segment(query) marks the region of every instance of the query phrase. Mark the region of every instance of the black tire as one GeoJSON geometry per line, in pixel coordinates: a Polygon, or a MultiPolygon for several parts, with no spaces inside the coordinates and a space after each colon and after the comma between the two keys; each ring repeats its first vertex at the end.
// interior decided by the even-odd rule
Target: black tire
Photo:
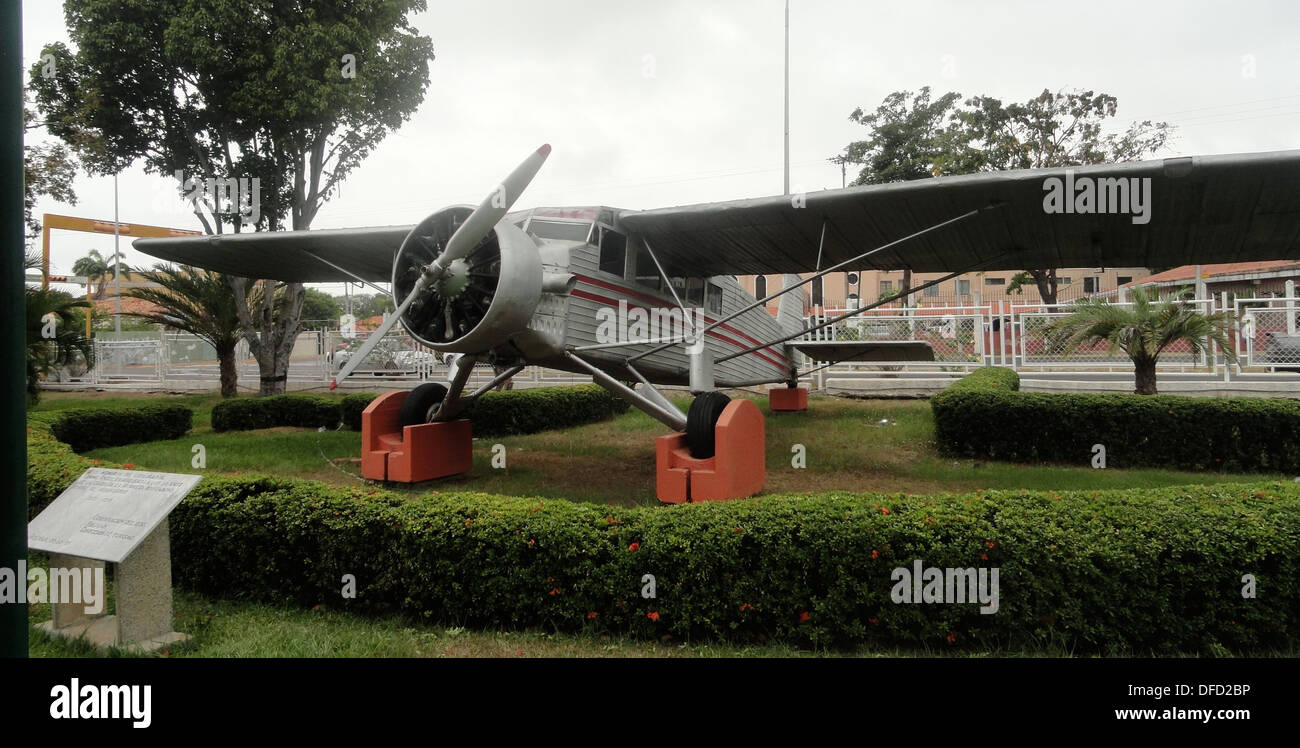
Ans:
{"type": "Polygon", "coordinates": [[[437,408],[445,398],[447,393],[446,387],[438,383],[426,383],[420,385],[410,392],[402,403],[400,411],[400,421],[402,426],[423,424],[429,422],[437,408]]]}
{"type": "Polygon", "coordinates": [[[686,435],[692,458],[707,459],[715,455],[715,426],[726,406],[730,402],[730,398],[721,392],[712,391],[702,393],[694,399],[688,411],[686,435]]]}

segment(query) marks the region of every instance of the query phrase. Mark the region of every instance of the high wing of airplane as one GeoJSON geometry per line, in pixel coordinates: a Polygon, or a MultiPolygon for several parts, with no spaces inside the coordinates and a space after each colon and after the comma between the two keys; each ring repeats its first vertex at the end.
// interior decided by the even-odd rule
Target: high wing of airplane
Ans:
{"type": "MultiPolygon", "coordinates": [[[[675,430],[684,431],[694,453],[708,456],[723,396],[715,389],[798,381],[795,351],[801,348],[816,360],[924,360],[933,356],[923,341],[804,341],[803,287],[827,272],[856,269],[904,269],[948,274],[909,293],[967,272],[990,269],[1173,265],[1300,258],[1300,151],[1178,158],[1107,165],[997,172],[643,211],[603,207],[545,208],[508,212],[551,151],[543,145],[477,205],[444,207],[414,226],[258,233],[136,240],[136,249],[162,259],[247,277],[303,282],[390,282],[397,311],[352,355],[334,383],[344,379],[396,322],[434,350],[460,353],[447,386],[428,383],[411,392],[403,409],[404,425],[454,419],[471,400],[530,364],[583,373],[675,430]],[[762,300],[747,294],[734,275],[784,273],[783,289],[762,300]],[[685,415],[655,385],[688,385],[698,396],[685,415]],[[469,371],[479,361],[491,362],[499,373],[490,384],[466,394],[469,371]],[[779,296],[779,312],[774,318],[763,307],[779,296]]],[[[818,325],[825,326],[892,300],[893,296],[818,325]]]]}

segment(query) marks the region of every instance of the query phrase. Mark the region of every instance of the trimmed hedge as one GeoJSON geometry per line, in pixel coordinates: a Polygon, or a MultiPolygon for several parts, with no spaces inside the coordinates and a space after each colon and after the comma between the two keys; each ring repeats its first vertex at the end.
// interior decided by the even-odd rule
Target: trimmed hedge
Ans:
{"type": "Polygon", "coordinates": [[[298,395],[278,395],[265,397],[225,399],[212,409],[211,423],[213,430],[219,432],[258,429],[282,426],[335,428],[339,422],[339,405],[337,401],[318,397],[298,395]]]}
{"type": "Polygon", "coordinates": [[[167,404],[157,404],[123,408],[103,408],[67,410],[48,420],[53,436],[79,452],[104,447],[118,446],[149,441],[174,439],[182,436],[192,428],[193,411],[183,406],[167,404]]]}
{"type": "Polygon", "coordinates": [[[1295,474],[1300,471],[1300,401],[1256,398],[1203,398],[1163,395],[1019,393],[1019,377],[1011,370],[991,367],[977,370],[931,398],[937,445],[947,454],[1015,461],[1090,464],[1094,444],[1104,445],[1107,467],[1159,467],[1185,470],[1254,471],[1295,474]]]}
{"type": "MultiPolygon", "coordinates": [[[[1250,652],[1295,648],[1300,632],[1300,486],[1287,482],[1096,492],[999,492],[921,497],[827,493],[814,496],[775,496],[674,507],[613,508],[592,504],[471,494],[440,494],[411,499],[392,492],[262,476],[208,477],[171,513],[173,575],[177,584],[213,596],[409,613],[419,619],[450,624],[600,631],[644,637],[708,638],[740,642],[773,639],[817,645],[869,644],[881,647],[975,648],[1054,647],[1077,652],[1250,652]],[[999,568],[998,613],[982,615],[977,604],[897,604],[891,601],[892,571],[920,559],[926,566],[999,568]],[[358,598],[340,599],[343,574],[356,575],[358,598]],[[1256,577],[1257,597],[1242,598],[1242,574],[1256,577]],[[655,575],[656,598],[642,598],[645,573],[655,575]]],[[[29,498],[35,511],[91,465],[34,425],[29,431],[29,498]]]]}
{"type": "MultiPolygon", "coordinates": [[[[500,436],[535,433],[546,430],[570,427],[598,421],[626,412],[629,404],[595,384],[576,386],[560,386],[484,393],[463,414],[472,421],[474,436],[500,436]]],[[[346,428],[360,431],[362,410],[379,394],[375,393],[359,393],[344,397],[340,406],[343,422],[346,428]]]]}
{"type": "Polygon", "coordinates": [[[339,405],[341,421],[345,429],[356,431],[361,431],[362,412],[374,399],[378,397],[380,393],[357,393],[347,395],[342,398],[339,405]]]}

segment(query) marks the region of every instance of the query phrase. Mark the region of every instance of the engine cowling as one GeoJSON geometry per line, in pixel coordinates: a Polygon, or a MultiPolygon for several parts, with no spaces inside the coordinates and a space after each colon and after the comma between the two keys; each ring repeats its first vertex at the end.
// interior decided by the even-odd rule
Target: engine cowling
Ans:
{"type": "MultiPolygon", "coordinates": [[[[511,336],[526,329],[538,305],[544,276],[537,244],[515,225],[503,219],[463,258],[450,262],[445,273],[412,302],[400,320],[410,334],[422,343],[436,350],[464,353],[484,353],[507,342],[511,336]]],[[[411,292],[424,267],[436,259],[457,229],[474,210],[472,206],[453,206],[431,214],[410,232],[397,252],[393,267],[392,293],[398,304],[411,292]]]]}

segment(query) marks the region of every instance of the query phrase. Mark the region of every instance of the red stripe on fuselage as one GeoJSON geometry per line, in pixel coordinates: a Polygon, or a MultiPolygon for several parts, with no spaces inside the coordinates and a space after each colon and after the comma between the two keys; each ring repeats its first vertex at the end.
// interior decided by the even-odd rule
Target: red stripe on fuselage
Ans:
{"type": "MultiPolygon", "coordinates": [[[[619,300],[606,297],[576,289],[570,293],[577,297],[603,304],[615,308],[619,306],[619,300]]],[[[706,334],[743,350],[748,346],[744,344],[719,333],[715,330],[711,330],[706,334]]],[[[787,365],[766,355],[761,351],[751,351],[752,354],[784,371],[790,369],[787,365]]],[[[640,305],[628,303],[629,308],[639,308],[649,312],[649,308],[640,305]]]]}

